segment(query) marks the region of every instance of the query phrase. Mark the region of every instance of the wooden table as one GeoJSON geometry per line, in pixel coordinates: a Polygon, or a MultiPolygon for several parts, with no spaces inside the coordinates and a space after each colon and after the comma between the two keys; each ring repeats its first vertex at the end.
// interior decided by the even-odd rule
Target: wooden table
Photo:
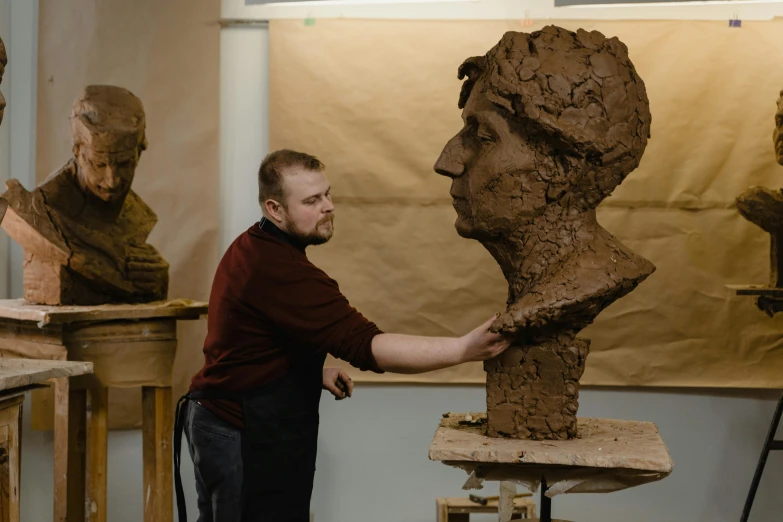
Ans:
{"type": "MultiPolygon", "coordinates": [[[[470,522],[470,514],[477,513],[497,513],[499,508],[499,499],[488,499],[486,505],[483,505],[472,501],[468,498],[461,497],[451,498],[445,498],[441,497],[436,499],[436,504],[437,522],[470,522]]],[[[511,520],[527,520],[528,522],[535,517],[535,502],[528,496],[513,498],[512,516],[511,520]]]]}
{"type": "Polygon", "coordinates": [[[647,422],[583,418],[578,419],[579,437],[571,440],[533,440],[487,437],[486,432],[486,413],[472,413],[470,422],[463,413],[448,413],[442,418],[430,448],[429,458],[465,470],[470,475],[463,489],[479,488],[484,480],[500,481],[499,521],[504,522],[510,521],[512,504],[510,500],[516,492],[516,484],[523,484],[534,490],[541,486],[540,521],[551,521],[551,497],[563,493],[590,492],[611,492],[663,479],[673,471],[673,464],[670,454],[653,423],[647,422]]]}
{"type": "Polygon", "coordinates": [[[0,353],[45,359],[55,359],[93,362],[94,374],[55,381],[54,443],[55,449],[54,522],[107,522],[107,424],[109,387],[142,387],[144,522],[170,522],[173,518],[172,465],[171,439],[173,427],[171,380],[177,345],[177,320],[197,320],[207,312],[207,304],[182,299],[134,305],[63,306],[28,305],[22,300],[0,300],[0,353]]]}
{"type": "Polygon", "coordinates": [[[40,383],[52,378],[66,378],[91,373],[93,364],[88,362],[48,361],[8,358],[0,358],[0,446],[6,453],[2,456],[7,459],[7,473],[0,474],[0,520],[12,522],[20,522],[21,437],[22,409],[25,393],[40,383]]]}

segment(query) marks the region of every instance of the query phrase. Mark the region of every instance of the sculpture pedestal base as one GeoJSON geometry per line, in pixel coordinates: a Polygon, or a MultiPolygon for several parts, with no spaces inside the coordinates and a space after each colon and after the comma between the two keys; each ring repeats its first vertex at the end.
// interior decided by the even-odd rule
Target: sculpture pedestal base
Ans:
{"type": "MultiPolygon", "coordinates": [[[[506,483],[523,485],[534,491],[541,485],[545,491],[540,508],[542,522],[552,520],[546,508],[556,494],[586,492],[602,493],[620,490],[663,479],[671,473],[673,464],[670,454],[653,423],[631,421],[579,418],[579,439],[542,441],[488,437],[485,413],[473,413],[469,422],[464,414],[450,413],[442,419],[430,447],[429,459],[465,470],[470,476],[462,489],[480,489],[484,480],[501,481],[501,505],[505,487],[507,496],[511,494],[511,488],[506,483]]],[[[501,521],[509,520],[501,513],[501,521]]]]}
{"type": "Polygon", "coordinates": [[[563,440],[575,437],[577,433],[576,413],[578,409],[579,380],[584,371],[590,340],[580,338],[564,340],[552,338],[544,342],[523,346],[512,345],[500,355],[483,363],[488,377],[486,383],[488,432],[489,436],[539,440],[548,439],[563,440]]]}
{"type": "Polygon", "coordinates": [[[106,522],[108,387],[142,387],[143,457],[143,501],[145,522],[170,522],[173,518],[172,465],[171,435],[173,430],[172,371],[177,344],[176,326],[177,320],[194,320],[207,313],[206,304],[182,300],[132,305],[68,306],[47,306],[29,305],[20,300],[0,300],[0,354],[7,357],[22,356],[30,358],[86,361],[93,363],[94,374],[55,380],[54,415],[54,522],[79,521],[106,522]]]}

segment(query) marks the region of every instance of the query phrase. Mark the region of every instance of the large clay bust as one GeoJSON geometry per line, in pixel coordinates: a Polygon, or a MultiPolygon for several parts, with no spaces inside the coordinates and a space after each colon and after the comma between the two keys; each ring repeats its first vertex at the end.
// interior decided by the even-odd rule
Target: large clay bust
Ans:
{"type": "MultiPolygon", "coordinates": [[[[770,234],[771,238],[770,259],[770,286],[779,288],[783,287],[783,189],[772,190],[762,187],[751,187],[737,197],[736,204],[741,215],[770,234]]],[[[775,116],[775,128],[773,132],[773,141],[776,159],[779,164],[783,166],[783,91],[781,91],[777,104],[777,110],[775,116]]]]}
{"type": "Polygon", "coordinates": [[[571,32],[550,25],[532,34],[509,32],[484,56],[469,58],[459,67],[459,79],[466,78],[459,99],[465,126],[446,145],[435,166],[436,172],[452,178],[451,193],[457,214],[456,229],[461,236],[481,241],[499,264],[509,284],[507,308],[492,328],[514,337],[514,343],[502,356],[486,362],[489,435],[539,439],[575,437],[578,388],[590,342],[575,336],[609,304],[626,294],[655,270],[653,265],[627,248],[596,222],[595,208],[639,163],[649,136],[651,117],[645,87],[629,58],[625,45],[615,38],[608,39],[598,32],[571,32]]]}
{"type": "Polygon", "coordinates": [[[113,86],[88,86],[74,103],[70,119],[74,157],[30,193],[16,180],[10,180],[3,195],[9,204],[1,226],[24,250],[24,297],[30,303],[60,305],[72,304],[81,305],[117,302],[142,302],[166,299],[168,286],[168,264],[146,240],[158,218],[130,187],[142,151],[146,148],[144,111],[140,100],[126,89],[113,86]]]}

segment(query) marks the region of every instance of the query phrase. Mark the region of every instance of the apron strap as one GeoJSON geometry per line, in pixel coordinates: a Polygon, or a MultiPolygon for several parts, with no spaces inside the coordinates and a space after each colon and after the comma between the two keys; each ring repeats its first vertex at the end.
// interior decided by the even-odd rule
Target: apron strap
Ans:
{"type": "Polygon", "coordinates": [[[179,398],[176,406],[175,415],[173,450],[174,480],[175,484],[175,492],[179,522],[187,522],[186,505],[180,470],[181,454],[181,442],[184,429],[185,421],[184,417],[187,411],[187,401],[191,400],[206,399],[218,399],[231,400],[242,404],[242,394],[236,393],[220,392],[198,391],[192,391],[179,398]]]}
{"type": "Polygon", "coordinates": [[[181,452],[181,442],[184,425],[184,415],[187,410],[186,403],[191,398],[191,394],[186,394],[178,400],[176,407],[175,414],[173,449],[175,491],[178,515],[178,522],[187,522],[185,499],[180,470],[181,452]]]}

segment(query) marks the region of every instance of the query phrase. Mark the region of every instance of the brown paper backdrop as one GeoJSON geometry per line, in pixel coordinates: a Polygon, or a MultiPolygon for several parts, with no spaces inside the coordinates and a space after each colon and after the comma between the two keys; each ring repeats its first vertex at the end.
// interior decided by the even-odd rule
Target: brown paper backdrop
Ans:
{"type": "MultiPolygon", "coordinates": [[[[640,166],[599,209],[599,222],[628,246],[655,263],[658,270],[636,290],[610,307],[582,334],[594,340],[582,383],[597,385],[783,387],[783,318],[770,319],[756,309],[751,298],[737,298],[723,286],[728,283],[766,283],[768,276],[768,236],[742,219],[733,206],[734,197],[750,184],[783,187],[783,169],[774,162],[772,139],[776,98],[783,85],[783,20],[770,22],[744,22],[741,29],[728,28],[726,22],[661,21],[613,22],[579,21],[551,22],[570,29],[596,29],[625,41],[639,73],[646,83],[653,115],[652,138],[640,166]]],[[[314,152],[326,163],[337,207],[336,236],[328,245],[311,249],[310,258],[338,281],[351,303],[388,332],[435,335],[461,335],[504,307],[506,284],[496,264],[479,243],[457,237],[449,195],[449,180],[435,174],[431,168],[444,144],[461,127],[456,69],[466,57],[484,54],[508,30],[532,31],[543,27],[504,21],[408,21],[318,20],[314,25],[278,20],[271,22],[270,123],[272,149],[288,147],[314,152]]],[[[468,383],[485,382],[481,364],[470,364],[419,376],[375,375],[353,371],[356,380],[411,382],[468,383]]]]}
{"type": "MultiPolygon", "coordinates": [[[[100,0],[39,0],[39,26],[36,179],[40,182],[72,156],[68,119],[72,102],[84,86],[93,83],[114,84],[128,88],[142,100],[147,116],[148,148],[142,155],[132,187],[158,215],[159,220],[149,239],[171,265],[169,295],[206,301],[218,256],[219,203],[218,199],[219,43],[219,2],[212,0],[100,0]]],[[[178,352],[174,373],[174,392],[177,396],[204,362],[201,353],[206,324],[203,320],[180,323],[178,352]]],[[[140,418],[140,391],[111,389],[109,426],[118,427],[138,426],[140,418]]]]}

